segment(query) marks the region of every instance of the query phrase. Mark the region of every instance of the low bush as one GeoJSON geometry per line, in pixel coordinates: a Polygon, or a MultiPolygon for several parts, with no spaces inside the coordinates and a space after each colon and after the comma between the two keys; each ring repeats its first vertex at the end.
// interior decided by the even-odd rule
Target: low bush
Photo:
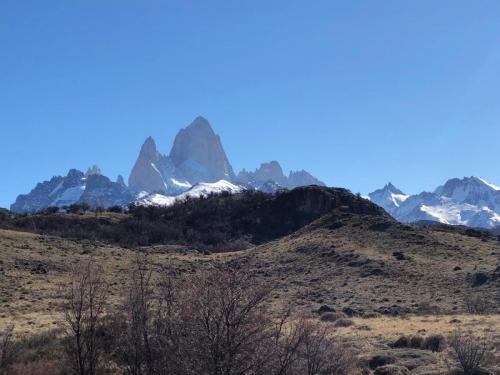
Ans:
{"type": "Polygon", "coordinates": [[[345,314],[338,312],[325,312],[320,315],[320,320],[322,321],[329,322],[333,322],[346,318],[345,314]]]}
{"type": "Polygon", "coordinates": [[[408,336],[402,335],[404,336],[399,337],[394,343],[390,344],[391,347],[396,348],[406,348],[410,347],[410,339],[408,336]]]}
{"type": "Polygon", "coordinates": [[[415,336],[411,336],[409,342],[409,347],[417,349],[420,349],[424,340],[421,336],[417,335],[413,335],[415,336]]]}
{"type": "Polygon", "coordinates": [[[443,350],[444,346],[444,337],[441,335],[432,335],[425,338],[422,344],[422,349],[429,350],[433,352],[439,352],[443,350]]]}
{"type": "Polygon", "coordinates": [[[486,314],[489,309],[489,304],[488,299],[483,296],[479,294],[468,294],[464,299],[465,306],[468,313],[473,314],[486,314]]]}
{"type": "Polygon", "coordinates": [[[348,327],[354,325],[354,322],[352,320],[348,319],[340,319],[336,321],[334,325],[336,327],[348,327]]]}

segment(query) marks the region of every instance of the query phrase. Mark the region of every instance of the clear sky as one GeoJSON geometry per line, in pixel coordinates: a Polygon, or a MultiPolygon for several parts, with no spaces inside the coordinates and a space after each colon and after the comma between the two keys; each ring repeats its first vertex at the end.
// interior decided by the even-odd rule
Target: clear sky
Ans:
{"type": "Polygon", "coordinates": [[[409,194],[432,189],[451,177],[478,175],[500,185],[500,2],[496,0],[357,1],[353,0],[277,1],[71,0],[1,0],[0,5],[0,206],[10,206],[17,194],[29,192],[36,183],[67,172],[71,168],[85,169],[95,163],[113,180],[119,172],[127,178],[144,138],[153,136],[162,152],[168,153],[176,132],[200,114],[207,118],[220,136],[235,170],[257,167],[261,162],[277,159],[285,169],[306,169],[330,185],[347,187],[356,192],[367,193],[390,181],[409,194]]]}

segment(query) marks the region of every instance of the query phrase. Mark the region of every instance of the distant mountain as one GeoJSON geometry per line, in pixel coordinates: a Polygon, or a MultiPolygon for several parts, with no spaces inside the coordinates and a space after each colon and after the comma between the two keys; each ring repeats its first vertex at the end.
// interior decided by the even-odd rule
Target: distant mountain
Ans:
{"type": "Polygon", "coordinates": [[[147,138],[142,147],[137,160],[131,172],[129,179],[129,187],[135,191],[157,192],[162,194],[175,195],[187,190],[197,183],[202,182],[215,182],[223,179],[229,181],[234,180],[234,173],[223,148],[219,136],[215,134],[207,120],[202,117],[197,117],[187,128],[181,129],[175,138],[174,143],[169,155],[163,155],[157,150],[155,142],[151,137],[147,138]]]}
{"type": "Polygon", "coordinates": [[[395,218],[403,222],[434,221],[446,224],[459,225],[464,225],[472,227],[493,228],[500,225],[500,188],[478,177],[468,177],[461,179],[455,178],[449,180],[433,192],[425,192],[415,195],[406,195],[391,184],[368,195],[371,200],[382,207],[395,218]]]}
{"type": "Polygon", "coordinates": [[[390,212],[400,207],[400,206],[409,196],[404,194],[401,190],[397,189],[392,183],[389,183],[381,189],[379,189],[369,194],[370,199],[377,204],[382,207],[387,211],[390,212]]]}
{"type": "Polygon", "coordinates": [[[269,191],[281,189],[285,188],[292,189],[296,187],[308,185],[314,185],[325,186],[325,184],[304,170],[300,171],[290,171],[288,176],[285,176],[281,167],[277,161],[272,161],[268,163],[263,163],[255,171],[251,172],[244,169],[237,175],[236,180],[241,183],[249,185],[260,190],[269,191]]]}
{"type": "Polygon", "coordinates": [[[286,177],[277,161],[262,164],[255,172],[242,171],[236,176],[222,145],[220,137],[215,133],[206,119],[198,116],[190,125],[178,132],[168,155],[163,154],[159,151],[153,138],[149,137],[145,140],[130,174],[127,187],[121,174],[114,183],[101,174],[100,168],[94,165],[84,173],[75,169],[70,171],[66,177],[58,176],[39,184],[28,194],[18,196],[16,202],[10,206],[12,211],[19,212],[35,212],[50,206],[63,207],[74,203],[87,202],[91,207],[100,206],[106,207],[117,204],[125,206],[130,203],[167,205],[190,194],[194,196],[205,195],[205,191],[224,191],[235,192],[245,188],[256,189],[268,192],[274,192],[281,189],[313,184],[325,185],[306,171],[291,172],[286,177]]]}
{"type": "Polygon", "coordinates": [[[18,196],[15,203],[11,204],[11,210],[15,212],[35,212],[51,206],[58,207],[68,206],[75,203],[86,203],[93,207],[97,206],[108,207],[115,205],[126,205],[133,199],[133,195],[128,188],[117,182],[112,182],[106,177],[100,174],[100,170],[94,166],[85,173],[75,169],[71,169],[66,176],[56,176],[49,180],[38,184],[29,194],[18,196]]]}

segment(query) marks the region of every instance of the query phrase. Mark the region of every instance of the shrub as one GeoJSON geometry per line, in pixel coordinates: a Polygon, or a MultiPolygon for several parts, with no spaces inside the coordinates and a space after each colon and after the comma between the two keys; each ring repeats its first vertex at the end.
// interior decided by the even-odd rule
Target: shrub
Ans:
{"type": "Polygon", "coordinates": [[[59,207],[58,207],[50,206],[52,207],[48,207],[41,211],[40,213],[44,215],[51,215],[55,214],[59,212],[59,207]]]}
{"type": "Polygon", "coordinates": [[[473,294],[471,293],[464,298],[464,302],[466,307],[467,312],[471,314],[487,314],[489,307],[488,299],[479,294],[473,294]]]}
{"type": "Polygon", "coordinates": [[[449,338],[448,342],[451,349],[452,357],[462,369],[465,375],[470,375],[479,371],[481,367],[485,362],[488,356],[488,348],[486,339],[474,335],[470,333],[466,333],[461,331],[455,331],[449,338]]]}
{"type": "Polygon", "coordinates": [[[337,320],[343,319],[346,317],[345,314],[338,312],[327,312],[320,315],[320,319],[321,321],[332,322],[339,321],[337,320]]]}
{"type": "Polygon", "coordinates": [[[362,318],[367,319],[374,318],[378,318],[382,316],[383,315],[377,312],[371,311],[373,312],[367,312],[362,314],[362,318]]]}
{"type": "Polygon", "coordinates": [[[425,338],[422,344],[422,349],[429,350],[433,352],[437,352],[442,351],[442,350],[444,346],[444,337],[441,335],[432,335],[425,338]]]}
{"type": "Polygon", "coordinates": [[[420,349],[424,340],[421,336],[415,335],[416,336],[411,336],[409,342],[409,347],[417,349],[420,349]]]}
{"type": "Polygon", "coordinates": [[[391,347],[396,348],[406,348],[410,346],[410,339],[408,336],[402,335],[404,336],[399,337],[395,342],[390,345],[391,347]]]}
{"type": "Polygon", "coordinates": [[[68,213],[77,214],[82,214],[89,210],[90,208],[90,206],[88,204],[84,203],[79,204],[75,203],[68,206],[66,209],[68,213]]]}
{"type": "Polygon", "coordinates": [[[60,357],[60,353],[63,352],[60,337],[61,332],[58,330],[51,330],[34,334],[24,335],[16,339],[16,340],[13,344],[13,350],[16,362],[27,363],[39,360],[45,360],[50,361],[60,357]]]}
{"type": "Polygon", "coordinates": [[[340,319],[336,321],[334,325],[336,327],[348,327],[353,325],[354,324],[352,320],[348,319],[340,319]]]}
{"type": "Polygon", "coordinates": [[[122,207],[118,205],[115,205],[110,207],[106,210],[109,212],[116,213],[122,213],[124,212],[123,207],[122,207]]]}
{"type": "Polygon", "coordinates": [[[6,374],[7,369],[12,359],[12,336],[14,328],[13,326],[9,326],[4,332],[0,332],[0,375],[6,374]]]}

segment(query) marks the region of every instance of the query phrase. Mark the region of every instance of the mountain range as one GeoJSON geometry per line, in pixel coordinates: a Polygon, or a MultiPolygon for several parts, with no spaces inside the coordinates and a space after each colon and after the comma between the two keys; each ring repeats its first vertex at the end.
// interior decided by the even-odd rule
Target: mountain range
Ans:
{"type": "Polygon", "coordinates": [[[433,221],[453,225],[464,225],[472,227],[493,228],[500,225],[500,187],[494,185],[481,178],[475,177],[466,177],[461,179],[455,178],[451,179],[431,192],[424,192],[414,195],[407,195],[390,183],[380,189],[369,194],[369,199],[383,208],[396,219],[403,222],[433,221]]]}
{"type": "MultiPolygon", "coordinates": [[[[198,116],[190,125],[179,131],[168,154],[159,151],[153,138],[149,136],[144,142],[128,179],[128,187],[121,175],[114,181],[103,175],[96,165],[84,172],[72,168],[66,176],[56,176],[49,180],[38,184],[29,194],[19,195],[10,208],[15,212],[36,212],[51,206],[62,207],[77,203],[85,203],[92,207],[126,206],[131,203],[143,205],[171,205],[176,201],[190,197],[206,196],[211,193],[229,192],[236,193],[246,189],[254,189],[270,193],[285,189],[292,189],[300,186],[325,184],[306,171],[291,171],[286,175],[277,161],[264,162],[254,172],[244,169],[236,174],[224,150],[220,136],[215,133],[207,120],[198,116]]],[[[366,198],[379,205],[397,220],[410,223],[430,221],[453,225],[460,225],[492,229],[500,226],[500,188],[479,177],[468,177],[460,179],[454,177],[431,192],[410,195],[406,194],[391,183],[369,194],[366,198]]]]}
{"type": "Polygon", "coordinates": [[[198,116],[190,125],[178,132],[168,155],[160,153],[152,136],[144,141],[129,177],[127,187],[121,175],[114,181],[103,175],[97,166],[92,166],[86,173],[72,168],[66,176],[56,176],[47,181],[38,183],[30,193],[19,195],[14,203],[10,207],[12,211],[22,213],[39,211],[48,207],[62,207],[77,203],[85,203],[92,207],[108,207],[116,205],[125,206],[131,203],[150,205],[168,205],[187,196],[193,197],[226,191],[232,193],[247,189],[256,189],[268,192],[274,192],[281,189],[288,189],[311,184],[324,186],[324,183],[305,171],[292,171],[286,176],[277,160],[262,164],[255,171],[250,172],[244,169],[236,175],[224,150],[220,137],[215,133],[207,120],[198,116]]]}

